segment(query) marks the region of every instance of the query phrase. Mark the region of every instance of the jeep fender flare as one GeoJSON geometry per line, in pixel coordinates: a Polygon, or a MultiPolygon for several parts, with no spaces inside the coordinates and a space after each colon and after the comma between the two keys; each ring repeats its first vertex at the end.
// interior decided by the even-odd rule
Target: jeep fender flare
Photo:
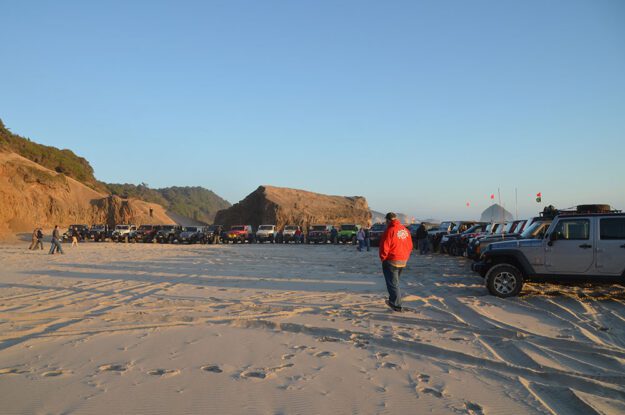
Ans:
{"type": "Polygon", "coordinates": [[[483,255],[485,255],[485,261],[493,265],[504,263],[508,263],[518,268],[526,277],[535,274],[534,268],[523,254],[517,250],[509,249],[499,249],[495,252],[489,251],[483,255]]]}

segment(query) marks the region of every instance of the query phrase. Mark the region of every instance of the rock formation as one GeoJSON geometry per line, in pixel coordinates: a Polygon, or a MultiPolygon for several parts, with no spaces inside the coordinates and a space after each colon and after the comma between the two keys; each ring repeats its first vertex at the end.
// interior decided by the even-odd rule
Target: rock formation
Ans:
{"type": "Polygon", "coordinates": [[[49,228],[55,225],[66,226],[73,223],[82,223],[86,224],[105,223],[112,225],[120,223],[150,223],[154,224],[175,223],[160,205],[133,199],[123,199],[96,191],[69,177],[46,168],[17,154],[10,152],[0,152],[0,235],[13,234],[19,232],[28,232],[37,226],[49,228]]]}
{"type": "Polygon", "coordinates": [[[256,227],[262,224],[274,224],[281,228],[286,225],[298,225],[306,228],[314,224],[327,224],[338,225],[342,223],[351,223],[366,225],[370,223],[371,215],[366,199],[358,196],[350,197],[325,195],[302,190],[269,186],[261,186],[243,200],[229,208],[218,212],[215,218],[215,223],[227,226],[238,224],[248,224],[256,227]]]}

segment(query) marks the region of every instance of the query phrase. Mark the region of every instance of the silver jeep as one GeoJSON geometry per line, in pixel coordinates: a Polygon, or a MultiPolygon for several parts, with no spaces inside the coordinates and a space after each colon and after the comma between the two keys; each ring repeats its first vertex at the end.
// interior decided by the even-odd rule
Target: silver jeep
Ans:
{"type": "Polygon", "coordinates": [[[576,212],[557,215],[541,239],[525,239],[492,243],[483,253],[481,261],[472,264],[472,269],[484,277],[489,292],[499,297],[511,297],[519,294],[525,280],[551,280],[579,278],[586,280],[616,280],[625,284],[625,213],[580,213],[576,212]]]}

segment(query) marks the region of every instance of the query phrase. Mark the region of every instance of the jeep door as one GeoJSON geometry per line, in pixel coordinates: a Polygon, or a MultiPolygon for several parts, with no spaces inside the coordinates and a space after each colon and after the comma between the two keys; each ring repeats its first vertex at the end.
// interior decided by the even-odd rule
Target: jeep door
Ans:
{"type": "Polygon", "coordinates": [[[591,218],[581,218],[577,217],[568,219],[563,218],[556,223],[549,235],[556,234],[556,240],[551,241],[551,246],[547,244],[545,250],[545,262],[546,268],[549,273],[568,274],[582,274],[588,271],[593,264],[594,259],[593,238],[591,223],[591,218]]]}
{"type": "Polygon", "coordinates": [[[597,271],[601,274],[620,276],[625,270],[625,217],[604,217],[598,219],[599,225],[599,237],[597,249],[597,271]]]}

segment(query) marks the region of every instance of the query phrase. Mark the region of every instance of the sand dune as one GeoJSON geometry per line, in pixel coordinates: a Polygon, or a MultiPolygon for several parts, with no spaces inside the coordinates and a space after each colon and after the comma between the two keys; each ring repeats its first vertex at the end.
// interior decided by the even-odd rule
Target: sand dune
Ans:
{"type": "Polygon", "coordinates": [[[616,414],[625,412],[625,288],[621,286],[561,286],[542,284],[529,286],[522,297],[504,300],[488,296],[480,278],[471,274],[464,259],[437,256],[413,257],[403,278],[408,313],[392,313],[384,306],[385,290],[375,252],[359,254],[347,246],[179,246],[108,244],[83,244],[62,255],[50,256],[14,245],[0,245],[0,404],[5,414],[44,413],[163,413],[318,413],[555,414],[616,414]]]}

